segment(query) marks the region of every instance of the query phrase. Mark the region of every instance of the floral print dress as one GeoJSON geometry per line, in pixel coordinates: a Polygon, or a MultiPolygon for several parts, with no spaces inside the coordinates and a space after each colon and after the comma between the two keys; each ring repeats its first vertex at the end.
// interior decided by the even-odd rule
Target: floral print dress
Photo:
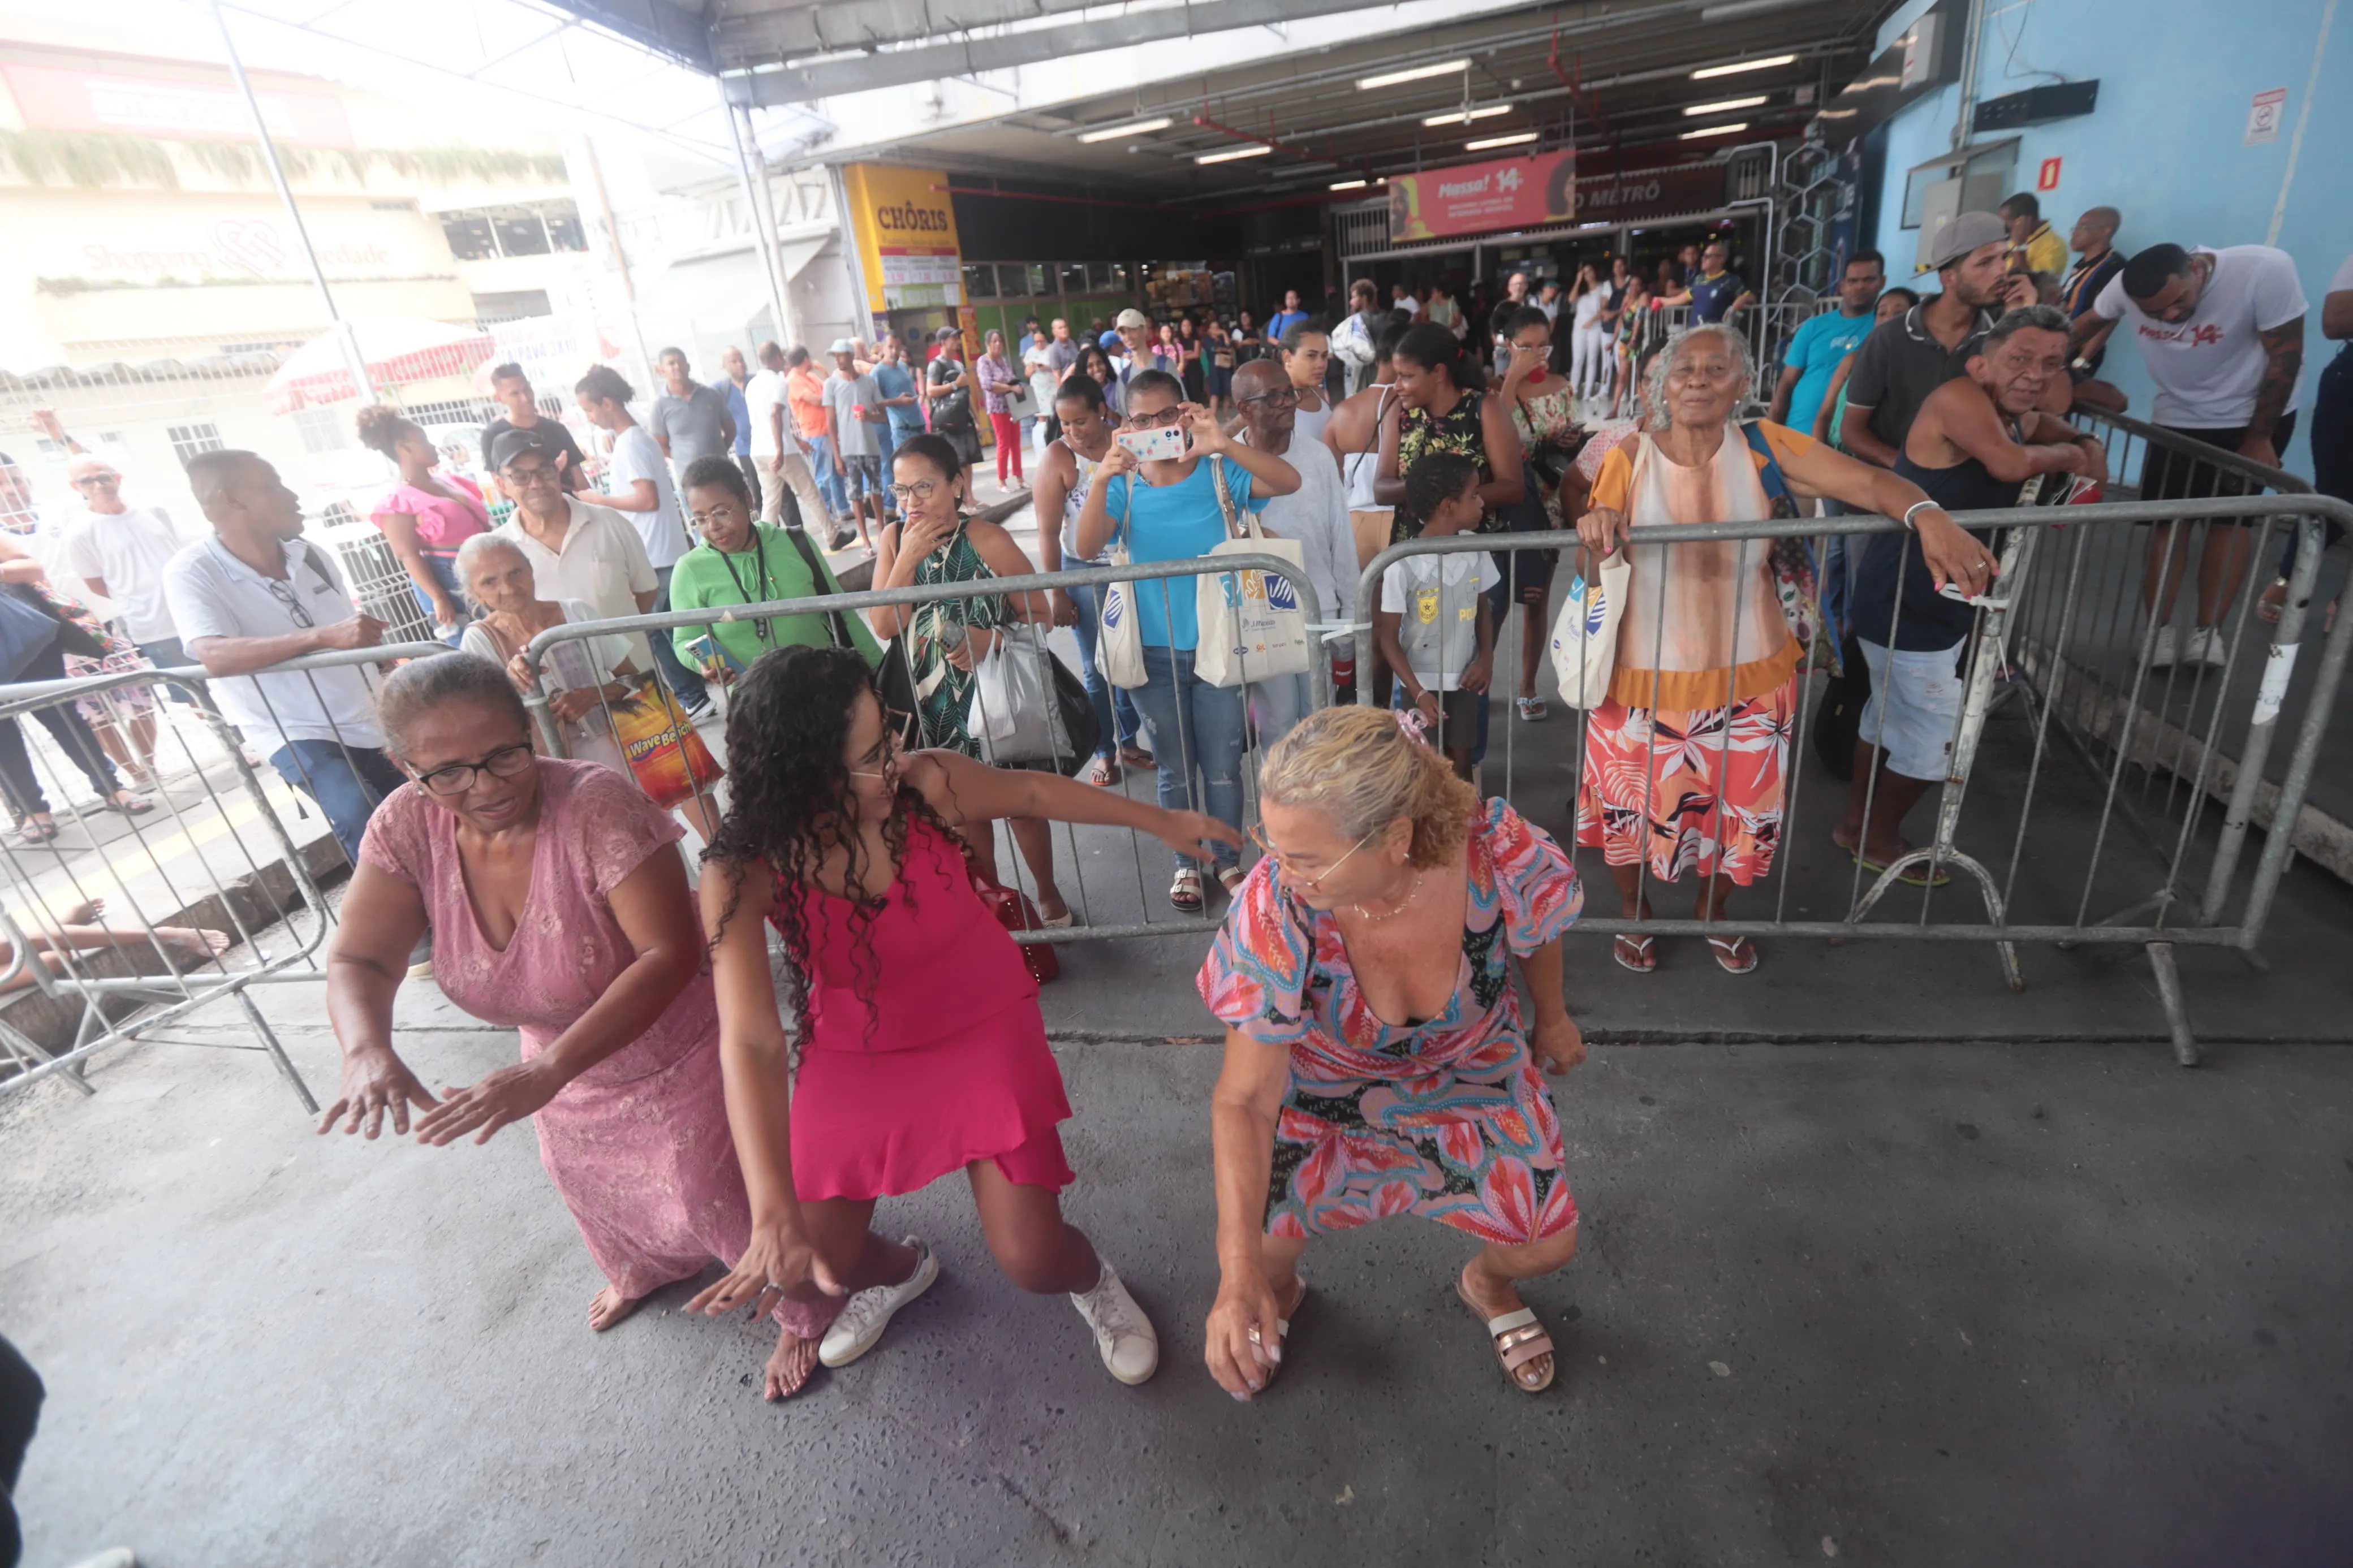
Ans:
{"type": "MultiPolygon", "coordinates": [[[[1409,407],[1400,416],[1397,475],[1401,479],[1428,453],[1442,451],[1469,457],[1478,465],[1480,484],[1491,483],[1495,478],[1486,447],[1482,414],[1485,392],[1462,392],[1453,408],[1443,415],[1433,416],[1426,409],[1409,407]]],[[[1424,521],[1412,513],[1409,506],[1399,503],[1393,511],[1391,543],[1419,536],[1424,521]]],[[[1479,531],[1493,531],[1502,525],[1492,512],[1482,523],[1479,531]]]]}
{"type": "Polygon", "coordinates": [[[1266,1210],[1267,1234],[1302,1239],[1407,1212],[1437,1220],[1484,1240],[1515,1246],[1555,1235],[1577,1224],[1577,1210],[1564,1174],[1560,1129],[1544,1081],[1527,1047],[1507,961],[1556,940],[1581,911],[1581,887],[1560,846],[1497,798],[1472,826],[1461,981],[1444,1013],[1411,1027],[1385,1024],[1363,999],[1335,921],[1287,893],[1271,856],[1260,861],[1242,886],[1196,982],[1215,1016],[1254,1039],[1289,1047],[1292,1073],[1278,1119],[1266,1210]]]}

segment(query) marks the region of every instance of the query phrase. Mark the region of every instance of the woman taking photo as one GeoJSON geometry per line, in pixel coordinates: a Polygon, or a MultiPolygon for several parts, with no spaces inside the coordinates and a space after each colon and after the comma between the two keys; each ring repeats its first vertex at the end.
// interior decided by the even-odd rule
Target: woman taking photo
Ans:
{"type": "Polygon", "coordinates": [[[371,518],[410,577],[418,604],[432,619],[437,633],[454,644],[465,621],[461,584],[455,566],[457,552],[466,540],[489,530],[488,511],[479,487],[462,476],[436,476],[439,454],[420,426],[396,409],[381,405],[361,410],[355,422],[360,441],[396,464],[401,482],[377,503],[371,518]]]}
{"type": "MultiPolygon", "coordinates": [[[[1768,874],[1780,835],[1788,746],[1797,710],[1797,668],[1805,650],[1785,618],[1770,538],[1641,545],[1641,530],[1662,524],[1793,519],[1800,500],[1832,496],[1856,511],[1909,518],[1939,579],[1987,582],[1993,557],[1910,482],[1767,421],[1736,421],[1754,378],[1745,335],[1715,324],[1677,332],[1657,356],[1645,396],[1651,414],[1643,430],[1605,458],[1577,530],[1592,561],[1627,548],[1630,565],[1607,700],[1590,712],[1577,805],[1577,843],[1602,847],[1628,921],[1651,918],[1641,879],[1671,883],[1691,869],[1701,879],[1695,919],[1723,919],[1729,893],[1768,874]]],[[[1759,957],[1747,939],[1708,938],[1716,963],[1731,974],[1752,972],[1759,957]]],[[[1652,938],[1620,936],[1613,946],[1618,963],[1640,973],[1656,969],[1652,938]]]]}
{"type": "Polygon", "coordinates": [[[1482,532],[1499,527],[1501,511],[1523,500],[1522,452],[1507,405],[1488,395],[1486,372],[1479,358],[1440,325],[1427,323],[1408,330],[1391,353],[1392,379],[1398,394],[1383,421],[1380,459],[1373,487],[1377,501],[1394,508],[1392,543],[1417,536],[1422,521],[1406,502],[1403,475],[1427,452],[1450,451],[1471,457],[1480,467],[1480,496],[1489,513],[1482,532]]]}
{"type": "Polygon", "coordinates": [[[937,1279],[939,1262],[921,1240],[890,1241],[871,1227],[875,1205],[963,1169],[992,1256],[1023,1290],[1070,1293],[1114,1378],[1138,1384],[1156,1369],[1157,1335],[1111,1266],[1061,1215],[1058,1194],[1072,1181],[1057,1125],[1071,1114],[1020,951],[976,895],[965,846],[1007,816],[1125,826],[1191,851],[1204,836],[1231,840],[1231,829],[1192,813],[1173,813],[1046,773],[990,770],[955,752],[901,752],[861,659],[849,650],[790,647],[761,658],[739,687],[728,721],[728,745],[742,775],[701,887],[717,990],[729,1110],[754,1210],[753,1240],[733,1272],[691,1304],[706,1313],[849,1295],[815,1355],[829,1367],[845,1366],[874,1346],[895,1312],[937,1279]],[[780,935],[800,1058],[795,1073],[761,922],[780,935]]]}
{"type": "MultiPolygon", "coordinates": [[[[743,1256],[751,1215],[730,1134],[719,1051],[720,1019],[678,841],[682,830],[628,782],[594,763],[535,757],[523,707],[502,668],[462,652],[404,664],[383,681],[376,705],[390,750],[414,782],[389,795],[370,820],[328,961],[327,1005],[343,1058],[341,1091],[317,1130],[406,1136],[415,1108],[419,1142],[442,1148],[470,1134],[477,1145],[516,1122],[535,1123],[542,1161],[607,1283],[588,1305],[587,1324],[599,1332],[627,1318],[656,1289],[743,1256]],[[461,1011],[494,1027],[520,1029],[522,1061],[437,1100],[393,1048],[395,998],[429,921],[439,991],[461,1011]]],[[[793,1355],[832,1320],[834,1302],[787,1303],[765,1384],[770,1398],[797,1390],[808,1369],[793,1355]]]]}
{"type": "Polygon", "coordinates": [[[1346,706],[1314,712],[1269,752],[1261,783],[1264,854],[1236,900],[1196,982],[1209,1010],[1226,1024],[1225,1064],[1211,1102],[1220,1287],[1208,1320],[1206,1358],[1211,1375],[1238,1400],[1263,1391],[1282,1368],[1285,1337],[1307,1290],[1296,1267],[1310,1239],[1403,1212],[1438,1220],[1483,1243],[1454,1281],[1510,1381],[1533,1394],[1554,1381],[1553,1344],[1515,1286],[1567,1265],[1576,1249],[1577,1210],[1566,1178],[1560,1131],[1543,1076],[1576,1068],[1586,1050],[1564,1002],[1560,936],[1580,911],[1578,881],[1560,847],[1499,798],[1482,805],[1472,788],[1381,710],[1346,706]],[[1527,1027],[1509,969],[1514,957],[1535,1009],[1527,1027]]]}
{"type": "MultiPolygon", "coordinates": [[[[892,491],[900,514],[878,538],[874,580],[883,589],[1030,574],[1035,568],[1000,524],[965,515],[969,480],[953,448],[934,436],[913,437],[894,453],[892,491]]],[[[987,595],[872,608],[866,613],[877,638],[902,637],[918,700],[917,744],[980,758],[980,746],[966,727],[978,662],[1021,622],[1051,623],[1050,596],[1043,592],[1020,595],[987,595]]],[[[1054,880],[1051,831],[1044,820],[1016,817],[1009,829],[1034,879],[1039,916],[1049,928],[1069,928],[1075,919],[1054,880]]],[[[994,832],[984,832],[969,847],[987,876],[997,879],[994,832]]]]}
{"type": "Polygon", "coordinates": [[[985,335],[985,349],[976,367],[976,377],[995,443],[999,489],[1006,489],[1008,462],[1014,482],[1024,479],[1021,447],[1018,426],[1008,407],[1008,397],[1018,393],[1024,380],[1008,358],[1004,332],[992,329],[985,335]]]}

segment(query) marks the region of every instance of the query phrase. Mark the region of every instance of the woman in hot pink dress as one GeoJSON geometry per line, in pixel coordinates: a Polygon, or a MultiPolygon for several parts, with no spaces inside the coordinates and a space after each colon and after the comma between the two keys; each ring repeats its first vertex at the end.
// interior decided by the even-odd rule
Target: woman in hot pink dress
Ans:
{"type": "Polygon", "coordinates": [[[1071,1112],[1020,951],[977,895],[959,830],[1022,816],[1136,827],[1191,854],[1204,837],[1231,840],[1231,830],[1199,814],[1168,811],[1050,773],[995,769],[950,751],[902,753],[862,658],[848,648],[791,647],[763,655],[733,692],[727,731],[734,797],[707,858],[701,896],[713,952],[728,1104],[753,1206],[753,1237],[734,1272],[691,1304],[706,1311],[849,1294],[848,1305],[814,1351],[826,1366],[842,1367],[871,1349],[894,1313],[937,1279],[938,1262],[921,1240],[891,1241],[870,1228],[877,1199],[913,1192],[957,1169],[968,1175],[984,1235],[1001,1268],[1025,1290],[1069,1292],[1119,1381],[1140,1384],[1157,1367],[1157,1335],[1111,1266],[1060,1214],[1058,1194],[1072,1181],[1057,1127],[1071,1112]],[[773,921],[784,942],[800,1060],[796,1075],[772,978],[762,921],[773,921]]]}
{"type": "MultiPolygon", "coordinates": [[[[461,652],[405,665],[383,683],[377,709],[392,751],[414,779],[381,803],[367,828],[328,965],[330,1014],[344,1055],[342,1093],[319,1127],[376,1137],[385,1118],[403,1135],[417,1107],[418,1141],[439,1147],[472,1132],[478,1144],[513,1121],[536,1120],[543,1162],[608,1283],[588,1308],[592,1329],[617,1324],[655,1289],[743,1254],[751,1215],[726,1122],[713,990],[677,842],[683,831],[626,777],[596,763],[534,756],[524,710],[505,671],[490,660],[461,652]],[[521,1030],[522,1061],[437,1101],[392,1047],[394,997],[428,920],[435,938],[434,972],[443,994],[476,1019],[521,1030]]],[[[838,1303],[789,1303],[767,1390],[776,1398],[790,1350],[826,1327],[838,1303]]]]}

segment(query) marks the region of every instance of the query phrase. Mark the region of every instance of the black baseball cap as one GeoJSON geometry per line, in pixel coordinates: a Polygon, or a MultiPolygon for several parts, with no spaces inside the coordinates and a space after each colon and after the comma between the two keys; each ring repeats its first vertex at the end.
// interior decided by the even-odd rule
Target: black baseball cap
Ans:
{"type": "Polygon", "coordinates": [[[493,470],[503,470],[517,458],[526,453],[537,452],[553,459],[560,454],[562,448],[547,437],[543,431],[536,426],[529,429],[511,428],[500,432],[492,442],[490,456],[493,470]]]}

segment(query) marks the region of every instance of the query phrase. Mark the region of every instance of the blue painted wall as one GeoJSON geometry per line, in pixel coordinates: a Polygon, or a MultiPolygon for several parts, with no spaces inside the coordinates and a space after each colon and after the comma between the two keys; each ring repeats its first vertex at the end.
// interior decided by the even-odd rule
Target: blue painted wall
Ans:
{"type": "MultiPolygon", "coordinates": [[[[2018,188],[2031,189],[2043,159],[2063,159],[2058,189],[2038,193],[2043,213],[2063,235],[2084,207],[2112,205],[2125,216],[2116,244],[2125,254],[2161,241],[2217,246],[2266,243],[2300,120],[2309,111],[2275,243],[2295,257],[2310,305],[2301,406],[2308,407],[2317,370],[2339,347],[2319,337],[2319,306],[2329,279],[2353,249],[2353,0],[2338,0],[2324,50],[2320,34],[2330,0],[2242,0],[2219,8],[2209,0],[1987,0],[1979,46],[1978,92],[1981,101],[2055,79],[2099,79],[2099,105],[2092,115],[2022,129],[2018,152],[2018,188]],[[2253,96],[2276,87],[2289,89],[2278,141],[2253,147],[2242,144],[2253,96]]],[[[1906,170],[1948,151],[1960,93],[1957,84],[1919,100],[1884,127],[1885,160],[1876,236],[1893,281],[1906,280],[1919,236],[1899,226],[1906,170]]],[[[2134,413],[2147,417],[2152,394],[2136,349],[2122,339],[2109,353],[2104,373],[2132,397],[2134,413]]],[[[1883,47],[1927,8],[1928,0],[1909,0],[1881,27],[1883,47]]],[[[2300,427],[2285,465],[2310,474],[2308,437],[2300,427]]]]}

